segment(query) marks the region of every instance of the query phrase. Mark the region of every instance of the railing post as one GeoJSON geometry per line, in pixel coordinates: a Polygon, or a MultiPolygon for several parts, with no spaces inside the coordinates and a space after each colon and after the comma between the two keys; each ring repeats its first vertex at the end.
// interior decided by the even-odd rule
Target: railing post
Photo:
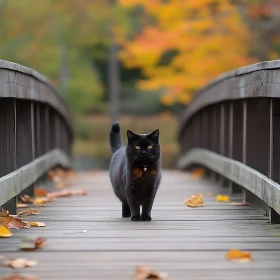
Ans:
{"type": "MultiPolygon", "coordinates": [[[[277,179],[276,176],[280,174],[274,174],[273,173],[273,164],[275,161],[278,168],[278,173],[279,173],[279,148],[278,148],[279,144],[279,132],[279,118],[277,115],[275,108],[274,100],[272,98],[270,101],[270,133],[269,138],[270,136],[269,147],[269,162],[268,177],[275,181],[279,183],[279,176],[277,179]],[[278,153],[273,152],[275,148],[278,149],[278,153]]],[[[266,206],[266,210],[265,208],[266,213],[269,217],[269,222],[274,223],[280,224],[280,215],[273,209],[267,205],[266,206]]]]}
{"type": "MultiPolygon", "coordinates": [[[[243,102],[243,125],[242,142],[242,163],[246,164],[246,151],[247,133],[247,102],[245,99],[243,102]]],[[[247,193],[245,188],[242,188],[242,198],[245,203],[247,200],[247,193]]]]}
{"type": "MultiPolygon", "coordinates": [[[[16,99],[13,99],[12,106],[12,112],[13,118],[11,118],[13,125],[10,126],[13,127],[13,133],[11,130],[11,132],[13,135],[13,139],[12,143],[9,143],[13,146],[14,154],[15,155],[11,155],[12,165],[12,170],[16,170],[17,166],[16,161],[16,154],[17,152],[16,147],[16,143],[17,125],[17,116],[16,103],[16,99]]],[[[17,207],[16,206],[17,202],[17,198],[15,195],[14,197],[5,203],[1,208],[3,208],[7,210],[12,214],[16,214],[16,211],[17,207]]],[[[8,137],[8,135],[3,134],[3,137],[8,137]]]]}

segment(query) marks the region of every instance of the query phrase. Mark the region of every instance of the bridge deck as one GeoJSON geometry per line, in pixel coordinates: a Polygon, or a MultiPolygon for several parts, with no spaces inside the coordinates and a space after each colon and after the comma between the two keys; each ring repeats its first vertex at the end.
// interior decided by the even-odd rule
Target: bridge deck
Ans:
{"type": "MultiPolygon", "coordinates": [[[[280,265],[280,225],[268,225],[268,220],[263,215],[263,210],[250,206],[231,206],[227,203],[220,203],[215,201],[215,197],[205,197],[205,207],[190,209],[183,204],[184,199],[195,193],[211,194],[225,193],[223,189],[215,184],[195,179],[186,173],[166,171],[154,206],[152,222],[132,222],[128,219],[120,219],[121,207],[119,202],[113,195],[106,172],[89,173],[79,176],[74,184],[73,188],[81,188],[88,191],[88,195],[57,199],[41,208],[39,216],[26,217],[26,220],[44,221],[48,227],[17,230],[13,230],[14,236],[8,239],[0,238],[0,254],[6,258],[13,258],[22,257],[39,261],[37,266],[20,270],[21,274],[30,274],[36,276],[40,279],[112,279],[117,280],[131,279],[136,265],[147,265],[156,270],[168,272],[170,279],[224,279],[263,279],[267,280],[279,279],[280,265]],[[24,235],[44,236],[47,240],[45,247],[36,251],[28,252],[22,252],[17,249],[20,239],[24,235]],[[232,262],[225,259],[226,251],[233,248],[251,251],[253,260],[249,263],[242,263],[232,262]]],[[[11,274],[15,270],[0,265],[0,277],[11,274]]]]}

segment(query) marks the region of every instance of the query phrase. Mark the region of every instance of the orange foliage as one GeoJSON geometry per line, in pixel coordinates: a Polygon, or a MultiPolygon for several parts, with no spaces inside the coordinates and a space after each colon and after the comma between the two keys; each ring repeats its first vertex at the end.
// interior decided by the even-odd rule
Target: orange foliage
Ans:
{"type": "Polygon", "coordinates": [[[132,68],[139,67],[147,79],[141,81],[137,84],[141,89],[148,90],[163,89],[163,95],[161,100],[165,105],[170,106],[177,102],[182,103],[187,103],[191,100],[193,92],[224,71],[254,62],[248,55],[248,32],[236,7],[228,0],[217,1],[213,0],[190,0],[186,1],[178,0],[163,1],[159,0],[119,0],[119,4],[128,8],[136,6],[142,6],[147,16],[153,18],[154,25],[147,26],[132,40],[124,43],[120,56],[127,66],[132,68]],[[169,51],[175,51],[174,55],[170,57],[170,63],[161,63],[162,57],[169,51]]]}

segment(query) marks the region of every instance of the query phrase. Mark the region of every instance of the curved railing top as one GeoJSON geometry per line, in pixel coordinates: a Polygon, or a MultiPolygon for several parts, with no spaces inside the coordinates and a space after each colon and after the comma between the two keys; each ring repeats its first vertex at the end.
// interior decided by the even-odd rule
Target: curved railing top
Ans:
{"type": "Polygon", "coordinates": [[[27,99],[45,103],[48,104],[60,112],[66,121],[70,129],[70,131],[72,127],[70,114],[67,108],[59,95],[49,80],[45,77],[36,71],[30,68],[14,63],[2,60],[0,60],[0,98],[10,98],[27,99]],[[44,87],[44,90],[41,88],[44,87]]]}
{"type": "Polygon", "coordinates": [[[221,75],[200,90],[198,92],[192,102],[188,106],[186,111],[184,112],[181,125],[181,133],[185,124],[191,116],[204,107],[216,103],[228,100],[236,100],[245,98],[262,97],[280,97],[280,60],[276,60],[272,61],[266,61],[235,69],[221,75]]]}

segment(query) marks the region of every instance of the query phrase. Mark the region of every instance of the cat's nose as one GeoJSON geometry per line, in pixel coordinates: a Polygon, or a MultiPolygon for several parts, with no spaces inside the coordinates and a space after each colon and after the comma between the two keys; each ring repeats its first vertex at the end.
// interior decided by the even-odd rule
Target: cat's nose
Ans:
{"type": "Polygon", "coordinates": [[[141,150],[141,154],[147,154],[147,151],[145,150],[141,150]]]}

